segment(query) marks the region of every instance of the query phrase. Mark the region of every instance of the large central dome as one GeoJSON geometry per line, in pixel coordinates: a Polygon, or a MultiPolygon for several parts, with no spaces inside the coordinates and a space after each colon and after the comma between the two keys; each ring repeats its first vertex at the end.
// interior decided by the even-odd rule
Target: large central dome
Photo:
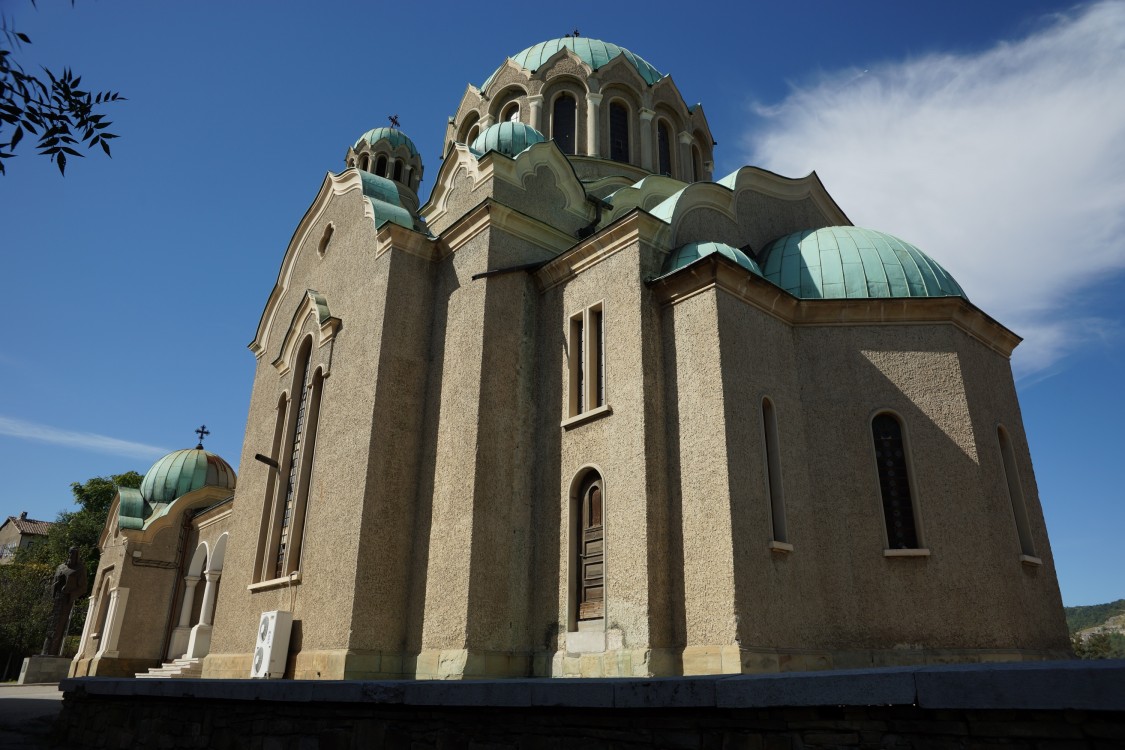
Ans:
{"type": "MultiPolygon", "coordinates": [[[[626,49],[612,43],[590,38],[578,37],[564,37],[543,42],[529,47],[514,55],[510,59],[522,68],[533,71],[564,47],[569,49],[595,71],[618,56],[625,56],[641,76],[651,86],[665,76],[647,61],[626,49]]],[[[496,74],[495,72],[481,86],[482,91],[496,74]]]]}

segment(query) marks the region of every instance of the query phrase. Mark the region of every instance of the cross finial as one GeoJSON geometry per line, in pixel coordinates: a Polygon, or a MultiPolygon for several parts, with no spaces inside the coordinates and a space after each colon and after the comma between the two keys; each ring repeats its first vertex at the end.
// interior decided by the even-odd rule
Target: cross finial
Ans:
{"type": "Polygon", "coordinates": [[[196,447],[198,449],[203,449],[203,440],[206,436],[210,434],[210,431],[206,429],[206,425],[202,425],[194,431],[199,437],[199,442],[196,447]]]}
{"type": "Polygon", "coordinates": [[[574,38],[578,38],[580,35],[579,29],[575,28],[573,31],[573,34],[572,34],[574,38]]]}
{"type": "Polygon", "coordinates": [[[397,114],[391,114],[388,118],[392,127],[398,128],[400,125],[399,119],[397,114]]]}

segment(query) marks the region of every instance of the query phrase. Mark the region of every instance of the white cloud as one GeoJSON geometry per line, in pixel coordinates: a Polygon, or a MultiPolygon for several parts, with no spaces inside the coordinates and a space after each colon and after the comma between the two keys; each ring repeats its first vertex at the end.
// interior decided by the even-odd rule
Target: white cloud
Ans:
{"type": "Polygon", "coordinates": [[[794,90],[778,105],[756,108],[760,120],[745,141],[750,162],[785,175],[803,175],[814,169],[854,223],[894,234],[924,249],[952,273],[975,304],[1026,338],[1013,359],[1018,373],[1039,372],[1079,346],[1116,331],[1121,321],[1102,319],[1082,304],[1089,289],[1105,276],[1125,271],[1125,2],[1113,0],[1045,19],[1042,28],[1026,37],[971,54],[938,54],[839,72],[794,90]]]}
{"type": "Polygon", "coordinates": [[[170,452],[162,448],[92,433],[65,430],[6,417],[0,416],[0,434],[26,440],[31,440],[75,448],[136,458],[153,458],[170,452]]]}

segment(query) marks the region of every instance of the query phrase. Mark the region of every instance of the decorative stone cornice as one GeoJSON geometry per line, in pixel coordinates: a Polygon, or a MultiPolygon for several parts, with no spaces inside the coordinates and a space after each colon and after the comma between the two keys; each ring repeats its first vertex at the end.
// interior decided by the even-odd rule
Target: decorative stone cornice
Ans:
{"type": "Polygon", "coordinates": [[[543,222],[490,199],[486,199],[454,223],[435,244],[436,257],[443,258],[452,253],[486,230],[495,228],[556,254],[563,252],[574,245],[575,241],[573,237],[543,222]]]}
{"type": "Polygon", "coordinates": [[[309,289],[296,308],[277,357],[272,364],[282,376],[290,370],[294,352],[306,319],[310,316],[315,316],[315,323],[319,328],[318,347],[323,346],[332,340],[338,332],[341,324],[340,319],[331,316],[326,299],[316,290],[309,289]]]}
{"type": "Polygon", "coordinates": [[[667,225],[643,211],[635,211],[604,230],[582,242],[548,263],[535,274],[540,289],[544,291],[565,282],[620,251],[637,244],[660,247],[664,247],[667,240],[667,225]]]}
{"type": "Polygon", "coordinates": [[[701,293],[719,289],[791,326],[929,325],[938,324],[952,325],[1007,358],[1022,339],[962,297],[831,299],[801,300],[718,254],[713,254],[676,272],[651,282],[651,287],[659,302],[666,305],[675,305],[701,293]]]}
{"type": "Polygon", "coordinates": [[[365,217],[374,223],[375,217],[369,201],[364,198],[361,179],[358,170],[350,169],[338,175],[328,172],[320,189],[310,208],[305,213],[292,236],[282,261],[277,281],[265,305],[254,339],[248,346],[257,358],[261,357],[273,326],[277,308],[283,295],[289,288],[299,252],[309,238],[310,232],[318,223],[330,202],[336,197],[354,194],[365,217]]]}

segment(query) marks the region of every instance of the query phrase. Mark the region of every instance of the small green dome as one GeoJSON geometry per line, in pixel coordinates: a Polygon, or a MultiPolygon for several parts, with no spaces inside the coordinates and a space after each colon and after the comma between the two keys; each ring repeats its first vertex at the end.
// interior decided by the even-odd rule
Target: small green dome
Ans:
{"type": "Polygon", "coordinates": [[[768,244],[759,255],[765,278],[795,296],[804,299],[854,298],[967,297],[955,280],[937,263],[914,246],[888,234],[854,226],[838,226],[797,232],[777,239],[768,244]]]}
{"type": "Polygon", "coordinates": [[[756,262],[740,250],[724,243],[716,242],[696,242],[686,244],[669,255],[665,261],[662,272],[665,276],[709,255],[717,253],[735,262],[755,274],[762,277],[762,271],[756,262]]]}
{"type": "Polygon", "coordinates": [[[153,464],[142,481],[140,492],[146,502],[152,505],[160,503],[170,503],[185,494],[209,486],[233,490],[236,484],[236,473],[224,459],[199,447],[192,449],[178,450],[163,457],[153,464]]]}
{"type": "Polygon", "coordinates": [[[372,146],[381,141],[387,141],[392,149],[404,145],[408,148],[410,156],[418,156],[419,153],[414,143],[399,129],[388,127],[380,127],[367,131],[356,143],[354,148],[358,148],[365,142],[372,146]]]}
{"type": "Polygon", "coordinates": [[[506,121],[493,125],[481,132],[469,147],[478,157],[490,151],[496,151],[513,158],[520,153],[534,144],[546,141],[545,136],[529,125],[519,122],[506,121]]]}
{"type": "MultiPolygon", "coordinates": [[[[568,48],[595,71],[617,57],[623,55],[650,86],[665,76],[640,56],[614,44],[595,39],[582,37],[566,37],[543,42],[525,49],[510,58],[515,63],[526,70],[533,71],[564,47],[568,48]]],[[[486,88],[496,74],[495,71],[481,86],[482,90],[486,88]]]]}

